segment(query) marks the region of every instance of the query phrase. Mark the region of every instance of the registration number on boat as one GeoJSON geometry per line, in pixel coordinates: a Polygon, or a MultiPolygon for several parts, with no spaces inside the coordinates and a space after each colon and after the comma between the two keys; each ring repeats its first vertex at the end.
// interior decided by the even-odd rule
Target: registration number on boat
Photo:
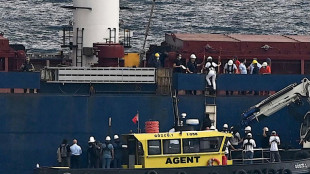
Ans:
{"type": "Polygon", "coordinates": [[[303,163],[298,163],[300,164],[295,164],[295,169],[300,169],[307,168],[307,164],[303,163]]]}

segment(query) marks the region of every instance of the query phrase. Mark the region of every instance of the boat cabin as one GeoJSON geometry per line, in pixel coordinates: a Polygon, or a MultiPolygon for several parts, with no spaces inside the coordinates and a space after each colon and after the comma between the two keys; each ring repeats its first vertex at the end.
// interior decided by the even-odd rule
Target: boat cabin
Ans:
{"type": "Polygon", "coordinates": [[[231,165],[232,161],[225,158],[225,150],[228,139],[233,136],[229,133],[225,133],[211,130],[207,131],[188,131],[168,133],[141,133],[125,135],[127,141],[129,158],[128,167],[131,168],[162,168],[185,167],[194,167],[212,165],[231,165]]]}

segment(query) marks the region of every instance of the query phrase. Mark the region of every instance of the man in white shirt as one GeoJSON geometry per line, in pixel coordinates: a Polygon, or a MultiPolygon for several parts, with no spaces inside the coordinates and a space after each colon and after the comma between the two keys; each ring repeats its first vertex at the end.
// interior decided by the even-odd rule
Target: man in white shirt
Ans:
{"type": "Polygon", "coordinates": [[[74,145],[70,146],[71,154],[71,168],[80,168],[80,158],[79,160],[81,153],[82,155],[82,150],[80,146],[78,145],[77,144],[77,140],[75,139],[73,140],[73,144],[74,145]]]}
{"type": "Polygon", "coordinates": [[[279,152],[278,145],[280,145],[280,138],[277,136],[276,131],[272,131],[272,133],[269,140],[270,148],[270,161],[273,162],[281,162],[281,158],[279,152]]]}
{"type": "Polygon", "coordinates": [[[248,133],[246,138],[243,142],[243,148],[245,153],[244,155],[244,159],[246,159],[245,164],[253,164],[253,161],[249,159],[253,159],[254,155],[254,149],[256,146],[255,140],[253,139],[252,138],[252,134],[250,133],[248,133]]]}

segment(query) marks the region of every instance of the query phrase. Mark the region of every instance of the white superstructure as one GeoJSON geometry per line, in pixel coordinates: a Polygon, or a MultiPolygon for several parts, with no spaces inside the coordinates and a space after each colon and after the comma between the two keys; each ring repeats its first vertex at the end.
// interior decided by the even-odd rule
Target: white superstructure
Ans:
{"type": "Polygon", "coordinates": [[[88,67],[97,62],[96,56],[85,53],[89,52],[93,46],[93,43],[101,42],[102,43],[119,43],[119,0],[73,0],[74,15],[73,24],[73,44],[72,65],[79,67],[88,67]],[[84,47],[84,53],[82,52],[84,47]]]}

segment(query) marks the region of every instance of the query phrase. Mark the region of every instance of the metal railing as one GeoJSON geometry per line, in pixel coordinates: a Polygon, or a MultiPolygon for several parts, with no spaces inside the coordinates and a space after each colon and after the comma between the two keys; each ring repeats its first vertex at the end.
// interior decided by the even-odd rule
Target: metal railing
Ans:
{"type": "Polygon", "coordinates": [[[45,67],[41,72],[41,80],[44,80],[48,82],[55,83],[141,83],[156,84],[156,68],[137,68],[115,67],[95,67],[89,68],[91,67],[45,67]]]}

